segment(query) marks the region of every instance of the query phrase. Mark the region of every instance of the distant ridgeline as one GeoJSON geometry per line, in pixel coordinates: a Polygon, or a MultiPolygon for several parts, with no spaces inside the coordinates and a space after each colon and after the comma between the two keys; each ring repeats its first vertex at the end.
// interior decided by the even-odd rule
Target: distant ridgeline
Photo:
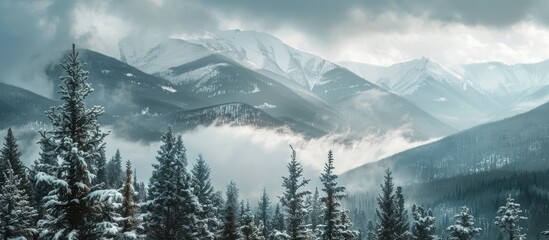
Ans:
{"type": "MultiPolygon", "coordinates": [[[[344,184],[352,191],[351,196],[345,204],[354,211],[353,221],[364,227],[369,218],[375,219],[375,212],[377,191],[359,186],[378,186],[379,182],[372,183],[372,179],[380,180],[380,169],[389,168],[393,171],[396,183],[402,184],[408,201],[432,209],[439,226],[448,226],[453,215],[460,206],[467,205],[477,218],[476,225],[484,229],[480,234],[480,239],[500,239],[499,228],[493,224],[497,209],[504,203],[510,193],[525,209],[524,215],[530,218],[522,225],[529,238],[535,239],[547,225],[549,220],[549,160],[549,103],[526,113],[496,122],[479,126],[442,139],[351,170],[340,176],[344,184]]],[[[444,228],[438,228],[440,234],[444,233],[444,228]]]]}

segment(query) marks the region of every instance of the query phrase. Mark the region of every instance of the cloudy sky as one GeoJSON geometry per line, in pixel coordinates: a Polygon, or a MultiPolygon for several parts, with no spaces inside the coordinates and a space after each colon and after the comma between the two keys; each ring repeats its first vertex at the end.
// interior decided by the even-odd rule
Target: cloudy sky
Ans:
{"type": "Polygon", "coordinates": [[[508,63],[541,61],[549,57],[549,14],[549,2],[541,0],[468,0],[456,1],[452,0],[366,1],[280,0],[274,1],[238,0],[225,1],[213,0],[132,0],[110,1],[28,1],[6,0],[0,2],[0,34],[3,66],[24,62],[18,56],[28,56],[48,49],[52,50],[65,48],[71,42],[117,57],[117,45],[120,39],[132,34],[142,36],[154,34],[158,37],[188,36],[218,29],[230,29],[255,30],[271,33],[294,47],[311,52],[334,61],[349,60],[385,65],[425,56],[446,64],[456,64],[489,61],[500,61],[508,63]]]}

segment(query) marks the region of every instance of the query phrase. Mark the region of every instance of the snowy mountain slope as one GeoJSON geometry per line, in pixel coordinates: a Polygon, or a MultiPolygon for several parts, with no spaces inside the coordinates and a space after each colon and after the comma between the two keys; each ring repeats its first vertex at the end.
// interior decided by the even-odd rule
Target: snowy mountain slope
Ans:
{"type": "MultiPolygon", "coordinates": [[[[359,134],[381,133],[388,129],[401,129],[406,125],[411,131],[415,131],[417,123],[423,119],[429,124],[437,120],[425,112],[417,109],[398,96],[390,93],[380,95],[376,93],[383,90],[353,73],[326,60],[290,47],[271,35],[250,31],[233,30],[210,33],[201,38],[189,40],[177,40],[178,44],[200,45],[209,50],[210,54],[194,61],[180,58],[169,58],[175,55],[183,55],[190,47],[181,47],[180,53],[168,55],[169,50],[160,50],[166,43],[161,43],[151,50],[145,52],[160,52],[165,54],[160,59],[169,66],[150,73],[192,90],[195,93],[212,100],[216,103],[233,102],[243,102],[260,108],[274,116],[307,124],[321,129],[346,131],[351,128],[359,134]],[[358,116],[350,111],[370,111],[374,109],[379,112],[358,113],[370,116],[380,115],[391,116],[400,121],[376,121],[380,125],[367,126],[360,124],[363,128],[349,127],[350,121],[345,118],[358,116]],[[346,107],[357,97],[363,98],[372,93],[371,99],[378,99],[370,103],[378,106],[365,109],[353,109],[346,107]],[[400,102],[394,107],[388,107],[382,102],[400,102]],[[415,119],[418,121],[407,122],[403,119],[415,119]],[[402,116],[413,116],[408,118],[402,116]]],[[[422,134],[411,134],[415,136],[434,137],[445,136],[455,130],[438,122],[431,133],[422,126],[422,134]]],[[[124,52],[133,52],[129,47],[121,48],[122,57],[129,61],[127,56],[132,55],[136,65],[147,71],[152,70],[146,66],[153,66],[157,63],[147,63],[150,54],[139,57],[124,52]]]]}
{"type": "Polygon", "coordinates": [[[351,170],[341,175],[343,179],[361,184],[361,176],[372,176],[379,173],[381,169],[390,167],[396,178],[405,183],[421,182],[467,174],[489,171],[500,169],[508,171],[521,171],[545,169],[548,163],[549,145],[549,103],[545,103],[541,106],[530,111],[510,118],[472,128],[429,144],[408,150],[378,161],[351,170]]]}
{"type": "MultiPolygon", "coordinates": [[[[95,91],[90,97],[89,104],[98,104],[106,107],[106,113],[113,115],[119,115],[138,114],[146,110],[152,114],[156,113],[160,114],[185,109],[189,109],[208,105],[209,103],[201,98],[197,95],[168,81],[145,73],[129,65],[111,57],[90,50],[82,49],[80,52],[81,61],[86,63],[86,69],[89,73],[88,79],[95,91]]],[[[63,70],[57,63],[52,63],[51,67],[47,69],[46,74],[54,81],[58,81],[59,77],[63,75],[63,70]]]]}
{"type": "Polygon", "coordinates": [[[37,121],[47,121],[47,116],[43,113],[51,107],[56,105],[56,101],[43,97],[27,90],[0,82],[0,129],[3,129],[7,127],[13,127],[22,125],[37,121]]]}
{"type": "Polygon", "coordinates": [[[489,120],[503,108],[478,86],[475,82],[471,81],[453,70],[427,58],[422,58],[407,62],[395,64],[387,67],[382,67],[350,62],[342,62],[341,65],[358,74],[375,82],[378,86],[395,93],[405,98],[439,119],[459,129],[463,129],[480,124],[489,120]]]}

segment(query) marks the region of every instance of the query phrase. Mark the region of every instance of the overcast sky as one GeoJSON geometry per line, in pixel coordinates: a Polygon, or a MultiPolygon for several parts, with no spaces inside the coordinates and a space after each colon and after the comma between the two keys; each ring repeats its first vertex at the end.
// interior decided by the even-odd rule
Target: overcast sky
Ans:
{"type": "Polygon", "coordinates": [[[239,0],[224,1],[214,0],[130,0],[108,1],[31,1],[5,0],[0,2],[0,34],[3,66],[29,61],[16,56],[28,56],[48,49],[53,50],[65,48],[71,41],[118,58],[117,45],[120,39],[131,34],[142,36],[153,34],[162,37],[194,35],[217,29],[235,29],[263,31],[273,34],[294,47],[308,51],[334,61],[349,60],[385,65],[425,56],[446,64],[456,64],[489,61],[500,61],[508,63],[535,62],[549,58],[549,1],[537,0],[460,0],[409,0],[365,1],[281,0],[273,1],[239,0]]]}

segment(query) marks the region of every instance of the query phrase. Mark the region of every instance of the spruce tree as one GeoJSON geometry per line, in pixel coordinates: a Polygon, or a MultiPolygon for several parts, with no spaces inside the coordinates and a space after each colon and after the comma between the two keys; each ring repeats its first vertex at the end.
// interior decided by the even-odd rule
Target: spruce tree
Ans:
{"type": "Polygon", "coordinates": [[[206,235],[211,235],[204,223],[200,221],[199,216],[202,209],[196,197],[192,191],[190,174],[186,170],[185,166],[181,160],[183,148],[181,137],[174,137],[171,126],[166,133],[162,136],[162,144],[156,158],[159,163],[153,164],[154,169],[149,186],[149,200],[144,204],[147,211],[145,222],[145,226],[149,239],[202,239],[206,235]]]}
{"type": "Polygon", "coordinates": [[[495,223],[500,229],[503,233],[507,235],[509,240],[521,240],[526,239],[526,234],[521,233],[523,229],[520,225],[521,221],[527,220],[527,217],[521,215],[523,211],[520,208],[520,204],[514,202],[515,201],[510,194],[506,202],[505,206],[502,206],[498,209],[495,223]]]}
{"type": "MultiPolygon", "coordinates": [[[[2,175],[2,173],[7,173],[8,164],[10,165],[14,175],[16,175],[15,177],[20,179],[21,184],[27,195],[31,195],[31,185],[28,180],[27,173],[26,169],[20,158],[22,154],[19,149],[16,139],[11,128],[8,128],[7,134],[4,138],[5,140],[2,148],[0,151],[0,175],[2,175]]],[[[6,179],[2,176],[0,176],[0,181],[0,186],[2,186],[6,179]]]]}
{"type": "Polygon", "coordinates": [[[109,183],[109,187],[114,189],[118,189],[121,188],[124,182],[124,178],[122,168],[122,158],[119,149],[117,149],[115,154],[108,163],[107,166],[107,182],[109,183]]]}
{"type": "Polygon", "coordinates": [[[4,239],[17,239],[22,237],[28,239],[34,237],[38,232],[34,227],[34,218],[36,215],[36,210],[30,205],[29,198],[22,180],[21,176],[16,175],[13,170],[9,161],[7,161],[5,166],[5,172],[2,173],[4,182],[0,189],[0,236],[4,239]]]}
{"type": "Polygon", "coordinates": [[[103,184],[103,188],[107,188],[108,186],[107,173],[107,165],[106,160],[105,149],[101,147],[99,156],[97,160],[96,167],[97,172],[96,174],[96,178],[94,179],[94,183],[100,185],[98,184],[103,184]]]}
{"type": "Polygon", "coordinates": [[[395,215],[396,223],[396,234],[398,238],[399,239],[407,239],[410,233],[409,232],[408,212],[405,208],[405,202],[403,192],[403,190],[401,186],[396,187],[395,195],[395,199],[396,211],[395,210],[396,217],[395,215]]]}
{"type": "Polygon", "coordinates": [[[462,211],[454,216],[455,224],[450,226],[446,229],[450,236],[450,240],[467,240],[474,239],[476,235],[478,235],[482,229],[474,227],[474,217],[469,213],[469,209],[465,206],[462,206],[462,211]]]}
{"type": "Polygon", "coordinates": [[[318,188],[315,188],[315,191],[312,197],[311,202],[311,210],[310,214],[311,222],[311,227],[313,232],[317,232],[317,229],[318,225],[322,223],[323,216],[322,209],[322,202],[320,198],[318,188]]]}
{"type": "Polygon", "coordinates": [[[38,224],[42,229],[41,237],[45,239],[55,238],[60,239],[101,239],[115,234],[118,228],[112,219],[102,217],[111,216],[110,205],[121,197],[116,191],[100,190],[92,183],[94,175],[89,170],[94,166],[100,150],[104,145],[103,140],[107,134],[101,132],[97,119],[104,112],[102,107],[97,106],[86,108],[85,100],[93,90],[87,80],[87,73],[79,59],[79,55],[73,43],[72,50],[69,54],[67,60],[62,66],[67,74],[61,78],[62,83],[58,92],[61,96],[61,106],[50,109],[47,114],[52,123],[52,129],[45,132],[41,141],[48,141],[46,145],[52,147],[52,151],[46,153],[48,158],[61,160],[60,166],[54,167],[55,171],[52,176],[45,172],[37,172],[38,178],[52,183],[52,189],[44,199],[45,203],[45,214],[38,224]]]}
{"type": "Polygon", "coordinates": [[[125,240],[134,239],[143,239],[145,236],[139,233],[143,231],[141,220],[138,215],[139,211],[139,204],[134,202],[134,186],[132,182],[132,175],[131,162],[128,160],[126,163],[126,175],[122,194],[123,198],[120,216],[119,221],[121,221],[121,225],[120,238],[125,240]]]}
{"type": "Polygon", "coordinates": [[[375,240],[377,239],[377,235],[376,230],[374,226],[373,221],[370,219],[368,222],[367,226],[366,239],[367,240],[375,240]]]}
{"type": "Polygon", "coordinates": [[[412,227],[411,238],[415,240],[435,240],[439,238],[436,235],[436,231],[435,218],[431,210],[425,211],[422,206],[416,206],[415,203],[412,207],[412,214],[413,220],[412,227]]]}
{"type": "Polygon", "coordinates": [[[295,150],[290,146],[292,151],[291,160],[287,166],[289,173],[288,177],[283,177],[283,183],[284,191],[280,201],[285,210],[286,216],[286,233],[291,240],[298,240],[305,239],[307,236],[309,231],[306,227],[304,220],[306,214],[306,210],[304,207],[304,199],[310,192],[305,190],[301,190],[304,186],[308,184],[310,180],[302,178],[303,170],[301,164],[297,162],[295,150]]]}
{"type": "Polygon", "coordinates": [[[272,227],[274,231],[269,235],[273,236],[276,235],[276,231],[277,232],[281,233],[285,231],[285,222],[283,213],[280,208],[280,206],[281,205],[277,204],[274,212],[272,224],[272,227]]]}
{"type": "Polygon", "coordinates": [[[31,186],[32,188],[31,201],[37,211],[37,219],[43,219],[45,216],[44,198],[53,188],[53,182],[56,178],[58,163],[54,153],[55,147],[52,143],[51,138],[46,136],[44,132],[39,132],[41,139],[39,142],[40,148],[39,159],[35,160],[29,175],[29,178],[32,182],[31,186]]]}
{"type": "Polygon", "coordinates": [[[225,207],[224,210],[224,222],[223,229],[221,235],[221,240],[238,240],[241,236],[239,228],[238,211],[238,190],[235,183],[232,180],[227,186],[225,207]]]}
{"type": "Polygon", "coordinates": [[[263,227],[255,224],[254,216],[252,212],[248,201],[244,210],[242,214],[241,227],[240,227],[242,235],[244,240],[263,240],[264,238],[262,235],[260,227],[263,227]]]}
{"type": "Polygon", "coordinates": [[[397,220],[395,216],[397,211],[395,196],[393,192],[394,188],[393,180],[391,171],[388,169],[384,172],[386,173],[384,182],[381,186],[381,194],[377,197],[378,207],[376,211],[377,216],[379,220],[377,228],[377,238],[380,240],[395,240],[400,238],[397,234],[397,220]]]}
{"type": "Polygon", "coordinates": [[[203,157],[199,155],[196,163],[191,171],[192,175],[192,182],[193,192],[196,196],[199,202],[202,206],[203,210],[200,215],[200,219],[206,222],[208,226],[210,232],[215,233],[221,227],[222,223],[219,219],[219,214],[218,216],[219,209],[214,204],[214,189],[212,186],[210,176],[210,169],[203,157]]]}
{"type": "Polygon", "coordinates": [[[346,196],[344,192],[345,190],[344,186],[339,186],[337,182],[337,176],[333,171],[335,168],[333,164],[333,154],[331,149],[328,154],[328,162],[325,164],[324,171],[321,175],[320,179],[323,185],[322,191],[324,191],[325,196],[321,197],[321,200],[324,204],[323,224],[320,226],[322,233],[322,239],[329,240],[341,239],[343,236],[340,228],[341,226],[341,206],[340,201],[346,196]]]}
{"type": "Polygon", "coordinates": [[[259,201],[258,206],[258,217],[257,217],[260,222],[262,226],[261,232],[262,236],[266,239],[269,237],[271,230],[271,202],[267,192],[266,188],[264,188],[259,201]]]}

